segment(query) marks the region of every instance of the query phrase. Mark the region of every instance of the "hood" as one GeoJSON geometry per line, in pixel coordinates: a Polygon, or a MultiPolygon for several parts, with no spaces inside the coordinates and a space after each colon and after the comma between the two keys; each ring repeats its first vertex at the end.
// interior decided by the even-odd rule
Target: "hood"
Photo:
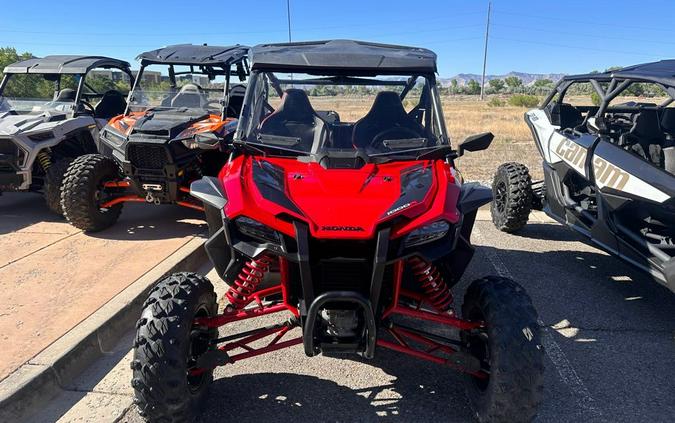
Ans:
{"type": "Polygon", "coordinates": [[[24,132],[33,131],[48,130],[55,126],[53,122],[59,122],[65,120],[67,117],[65,113],[58,113],[50,112],[37,115],[18,115],[13,112],[6,111],[8,112],[0,112],[0,135],[13,135],[24,132]]]}
{"type": "Polygon", "coordinates": [[[146,137],[161,138],[168,140],[187,138],[198,132],[207,131],[220,131],[227,123],[222,121],[219,116],[201,112],[197,113],[174,111],[161,112],[134,112],[124,116],[119,116],[110,121],[109,126],[118,132],[131,138],[142,138],[146,137]]]}
{"type": "Polygon", "coordinates": [[[308,223],[313,237],[320,238],[372,238],[378,225],[385,221],[403,216],[405,221],[419,217],[429,210],[433,203],[440,202],[440,212],[444,211],[445,195],[438,194],[440,189],[445,189],[448,179],[435,161],[410,161],[381,164],[368,164],[359,169],[327,169],[314,162],[307,163],[294,159],[248,157],[243,164],[244,181],[235,175],[221,175],[229,200],[241,196],[241,201],[230,201],[226,207],[226,214],[232,218],[241,213],[262,220],[292,236],[292,228],[285,232],[278,216],[295,215],[308,223]],[[276,221],[263,219],[270,214],[276,217],[276,221]],[[439,175],[447,180],[439,185],[439,175]],[[249,181],[256,189],[253,194],[249,181]]]}

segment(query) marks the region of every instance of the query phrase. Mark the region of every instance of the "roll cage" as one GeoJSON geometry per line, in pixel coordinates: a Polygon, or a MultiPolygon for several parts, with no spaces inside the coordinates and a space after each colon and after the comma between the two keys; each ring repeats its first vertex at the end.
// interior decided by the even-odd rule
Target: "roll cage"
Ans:
{"type": "Polygon", "coordinates": [[[224,119],[227,112],[229,98],[228,94],[230,89],[230,78],[235,75],[241,81],[245,81],[250,72],[247,56],[248,50],[247,46],[238,45],[222,47],[218,46],[196,45],[184,44],[161,48],[139,54],[136,59],[140,61],[141,65],[132,89],[125,114],[129,113],[129,107],[132,103],[134,92],[138,87],[138,83],[142,80],[143,73],[148,66],[155,65],[162,65],[167,66],[170,88],[175,91],[178,87],[176,77],[182,75],[203,75],[212,80],[219,76],[225,76],[225,83],[223,87],[221,103],[221,118],[224,119]],[[188,66],[189,70],[176,72],[175,66],[188,66]]]}
{"type": "Polygon", "coordinates": [[[135,80],[128,62],[108,57],[100,56],[53,55],[42,58],[33,58],[8,65],[3,72],[4,76],[0,82],[0,96],[2,96],[7,85],[13,75],[43,75],[45,79],[54,82],[54,90],[53,99],[55,101],[61,89],[62,75],[70,75],[76,77],[77,83],[74,104],[78,104],[82,101],[86,102],[93,98],[101,98],[105,93],[99,93],[92,87],[86,83],[86,77],[92,70],[99,69],[107,70],[114,69],[121,71],[129,78],[130,86],[134,85],[135,80]]]}
{"type": "MultiPolygon", "coordinates": [[[[327,71],[315,77],[297,79],[298,73],[303,69],[296,68],[295,74],[285,74],[282,79],[274,69],[267,67],[262,71],[253,70],[251,76],[240,119],[240,124],[235,135],[235,144],[248,146],[254,153],[265,154],[275,154],[308,155],[320,162],[324,157],[360,158],[367,162],[378,156],[393,156],[398,153],[397,159],[425,157],[432,151],[443,151],[442,158],[452,150],[446,130],[434,74],[420,74],[399,75],[399,79],[382,78],[374,72],[369,72],[368,76],[350,76],[345,74],[343,69],[335,75],[327,71]],[[282,86],[296,86],[304,88],[319,86],[348,87],[363,86],[396,87],[401,90],[397,94],[400,103],[407,100],[409,95],[416,87],[420,96],[416,105],[407,114],[418,120],[426,130],[425,135],[431,145],[421,149],[413,146],[412,140],[399,140],[409,141],[409,148],[401,148],[391,152],[373,153],[357,146],[328,147],[328,139],[335,145],[334,136],[327,137],[320,142],[315,141],[309,149],[299,151],[284,145],[286,141],[281,137],[275,137],[280,144],[261,145],[258,141],[261,135],[261,129],[264,122],[277,111],[270,103],[270,90],[277,96],[283,98],[288,92],[282,86]]],[[[337,126],[349,126],[350,122],[339,122],[339,115],[333,111],[314,111],[326,118],[329,133],[334,134],[337,126]],[[337,122],[331,120],[331,114],[337,116],[337,122]]]]}

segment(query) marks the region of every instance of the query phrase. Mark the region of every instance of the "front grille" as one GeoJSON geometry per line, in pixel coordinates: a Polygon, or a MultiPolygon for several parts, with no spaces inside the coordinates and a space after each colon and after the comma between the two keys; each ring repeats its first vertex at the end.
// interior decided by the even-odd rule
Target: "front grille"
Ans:
{"type": "Polygon", "coordinates": [[[0,138],[0,172],[9,173],[13,173],[16,171],[15,167],[19,165],[19,161],[21,158],[19,149],[17,145],[9,139],[4,138],[0,138]]]}
{"type": "Polygon", "coordinates": [[[365,259],[327,259],[319,262],[313,270],[313,278],[320,277],[319,281],[323,291],[340,290],[347,290],[362,291],[369,286],[370,283],[372,270],[365,259]]]}
{"type": "Polygon", "coordinates": [[[0,154],[2,154],[17,155],[18,149],[18,148],[14,142],[13,142],[9,139],[4,138],[0,138],[0,154]]]}
{"type": "Polygon", "coordinates": [[[374,256],[374,243],[370,241],[342,240],[318,240],[310,238],[310,257],[312,277],[321,292],[336,290],[349,290],[361,292],[367,294],[370,286],[372,275],[372,264],[374,256]]]}
{"type": "Polygon", "coordinates": [[[167,162],[167,152],[164,146],[150,145],[137,145],[131,144],[128,149],[128,158],[134,167],[144,169],[163,169],[167,162]]]}

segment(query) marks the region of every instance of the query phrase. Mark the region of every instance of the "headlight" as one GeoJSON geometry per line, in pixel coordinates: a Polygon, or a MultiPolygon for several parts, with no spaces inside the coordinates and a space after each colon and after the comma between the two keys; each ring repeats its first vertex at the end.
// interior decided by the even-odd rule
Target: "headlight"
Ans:
{"type": "MultiPolygon", "coordinates": [[[[199,133],[193,134],[191,138],[187,138],[182,141],[183,145],[189,149],[193,149],[214,150],[220,148],[221,138],[217,135],[211,132],[206,132],[204,133],[199,133]]],[[[178,138],[183,138],[184,133],[180,133],[178,138]]]]}
{"type": "Polygon", "coordinates": [[[27,135],[29,139],[33,140],[31,141],[39,142],[51,139],[55,136],[53,132],[51,131],[45,131],[41,132],[31,133],[27,135]]]}
{"type": "Polygon", "coordinates": [[[404,242],[404,247],[409,247],[428,243],[439,239],[445,236],[448,232],[451,226],[445,221],[440,220],[424,226],[413,231],[407,236],[404,242]]]}
{"type": "Polygon", "coordinates": [[[101,137],[117,145],[119,145],[123,144],[126,140],[125,136],[120,135],[115,132],[108,130],[104,130],[101,137]]]}
{"type": "Polygon", "coordinates": [[[251,237],[264,242],[271,242],[277,244],[281,244],[281,237],[279,233],[266,225],[253,219],[243,216],[242,216],[235,219],[234,223],[239,231],[244,234],[251,237]]]}

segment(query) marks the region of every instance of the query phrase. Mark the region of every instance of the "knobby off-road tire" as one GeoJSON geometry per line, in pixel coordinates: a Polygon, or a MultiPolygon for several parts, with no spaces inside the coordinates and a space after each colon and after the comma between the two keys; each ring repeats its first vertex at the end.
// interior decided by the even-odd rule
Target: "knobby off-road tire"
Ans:
{"type": "Polygon", "coordinates": [[[96,232],[111,226],[118,220],[122,209],[122,202],[106,209],[99,208],[103,182],[117,180],[122,177],[118,166],[114,160],[99,154],[88,154],[75,159],[66,172],[61,194],[61,203],[64,215],[73,226],[88,232],[96,232]]]}
{"type": "Polygon", "coordinates": [[[72,162],[72,159],[60,159],[55,162],[46,170],[46,174],[44,188],[44,195],[46,203],[50,210],[60,215],[63,214],[61,203],[61,195],[62,187],[66,172],[72,162]]]}
{"type": "Polygon", "coordinates": [[[151,422],[176,422],[191,421],[198,412],[213,376],[213,370],[208,370],[198,376],[188,376],[188,369],[195,364],[189,362],[194,354],[201,355],[208,347],[208,341],[217,337],[217,330],[193,327],[194,317],[214,316],[217,312],[216,296],[211,283],[206,277],[191,273],[177,273],[166,277],[153,288],[144,304],[142,313],[137,325],[137,332],[134,344],[134,356],[131,366],[133,370],[132,385],[135,391],[135,402],[141,415],[151,422]],[[205,335],[200,337],[194,334],[205,335]]]}
{"type": "Polygon", "coordinates": [[[490,208],[493,222],[498,229],[505,232],[510,233],[516,232],[525,226],[532,208],[532,194],[531,179],[528,168],[525,165],[513,162],[500,165],[494,177],[492,186],[493,198],[490,208]]]}
{"type": "Polygon", "coordinates": [[[483,380],[471,377],[468,384],[468,394],[470,402],[477,418],[481,422],[530,422],[536,415],[538,407],[542,400],[544,376],[543,351],[537,313],[524,289],[511,279],[493,276],[489,276],[472,282],[465,295],[462,310],[463,317],[472,321],[482,320],[488,329],[474,332],[465,331],[461,334],[465,350],[471,354],[480,358],[484,369],[489,371],[489,379],[483,380]]]}

